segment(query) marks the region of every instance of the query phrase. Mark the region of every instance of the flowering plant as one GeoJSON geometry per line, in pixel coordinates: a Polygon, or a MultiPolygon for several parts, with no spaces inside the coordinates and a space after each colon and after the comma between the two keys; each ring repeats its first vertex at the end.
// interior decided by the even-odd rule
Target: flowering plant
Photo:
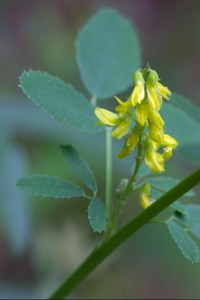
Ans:
{"type": "MultiPolygon", "coordinates": [[[[57,177],[37,174],[18,179],[16,186],[35,195],[58,198],[71,198],[82,197],[89,200],[88,217],[90,225],[95,232],[102,233],[102,237],[96,248],[70,278],[54,292],[51,298],[63,298],[88,274],[94,269],[110,254],[129,237],[148,222],[153,222],[166,224],[171,235],[185,257],[193,263],[200,261],[200,253],[196,243],[189,234],[195,235],[199,238],[199,228],[200,206],[193,204],[185,204],[175,201],[185,194],[188,198],[194,195],[193,187],[200,182],[200,170],[196,171],[180,182],[176,178],[159,175],[165,172],[165,163],[172,155],[174,149],[184,143],[185,136],[176,127],[172,121],[174,117],[180,121],[177,126],[187,129],[197,123],[187,112],[188,106],[192,112],[197,109],[190,103],[175,94],[172,102],[171,91],[162,84],[157,72],[148,66],[143,69],[138,69],[141,65],[138,37],[133,26],[116,12],[110,9],[104,9],[92,18],[80,32],[76,43],[77,59],[82,79],[91,96],[90,103],[74,88],[58,78],[39,71],[32,71],[24,72],[20,78],[20,85],[24,93],[34,102],[58,121],[75,129],[96,134],[105,129],[106,168],[105,181],[105,198],[101,200],[102,194],[94,174],[85,160],[72,145],[62,145],[61,150],[67,162],[83,183],[83,187],[57,177]],[[112,163],[112,138],[123,141],[117,158],[135,157],[131,161],[131,174],[128,179],[122,177],[114,197],[112,181],[113,174],[112,163]],[[124,226],[121,225],[121,218],[125,205],[129,199],[133,199],[138,197],[143,211],[124,226]],[[97,106],[97,101],[110,98],[128,88],[132,83],[132,74],[134,86],[128,98],[124,101],[115,96],[117,103],[115,113],[97,106]],[[171,209],[169,217],[163,220],[153,219],[169,205],[171,209]],[[179,107],[165,105],[163,99],[176,104],[179,107]],[[183,115],[187,115],[187,119],[192,121],[184,126],[183,115]],[[169,135],[168,130],[175,136],[169,135]]],[[[192,135],[192,129],[189,142],[196,142],[196,133],[192,135]]],[[[198,131],[199,125],[195,125],[198,131]]]]}

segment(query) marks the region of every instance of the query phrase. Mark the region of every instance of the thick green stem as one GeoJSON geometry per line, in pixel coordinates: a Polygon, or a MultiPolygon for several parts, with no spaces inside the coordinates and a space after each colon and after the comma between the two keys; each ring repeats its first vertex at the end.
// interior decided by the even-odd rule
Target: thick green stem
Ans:
{"type": "Polygon", "coordinates": [[[111,211],[112,201],[112,138],[111,134],[112,128],[110,127],[106,127],[105,131],[106,137],[105,147],[106,147],[105,151],[106,155],[106,171],[105,178],[106,182],[105,189],[105,204],[106,208],[107,224],[109,224],[110,220],[111,211]]]}
{"type": "Polygon", "coordinates": [[[199,169],[193,173],[170,190],[131,221],[117,232],[116,234],[103,244],[99,247],[95,249],[76,271],[59,287],[49,299],[60,299],[66,297],[78,284],[78,283],[88,275],[120,245],[124,242],[132,235],[151,220],[157,215],[161,212],[167,207],[191,189],[200,182],[200,169],[199,169]]]}

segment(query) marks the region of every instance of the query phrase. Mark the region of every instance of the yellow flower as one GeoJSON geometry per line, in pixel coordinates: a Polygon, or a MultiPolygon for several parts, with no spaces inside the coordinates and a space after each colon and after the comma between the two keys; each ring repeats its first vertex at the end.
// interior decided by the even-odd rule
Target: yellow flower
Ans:
{"type": "Polygon", "coordinates": [[[163,144],[164,146],[168,146],[174,149],[178,144],[177,140],[169,135],[165,134],[164,133],[164,137],[163,144]]]}
{"type": "Polygon", "coordinates": [[[178,143],[175,138],[171,137],[170,135],[164,134],[163,146],[167,146],[163,149],[163,153],[162,155],[164,159],[164,160],[168,160],[172,155],[173,150],[178,144],[178,143]]]}
{"type": "Polygon", "coordinates": [[[171,147],[165,147],[163,150],[163,154],[162,155],[164,159],[164,160],[168,160],[172,155],[172,152],[173,148],[171,147]]]}
{"type": "Polygon", "coordinates": [[[153,201],[153,198],[149,197],[151,189],[151,188],[150,184],[146,182],[147,183],[144,183],[142,187],[140,189],[139,196],[139,200],[140,204],[144,209],[148,207],[153,201]]]}
{"type": "Polygon", "coordinates": [[[158,148],[159,150],[160,144],[152,140],[151,139],[151,143],[155,151],[156,150],[157,152],[158,148]]]}
{"type": "Polygon", "coordinates": [[[139,81],[133,90],[132,94],[131,95],[131,102],[133,106],[136,106],[139,102],[139,105],[144,98],[145,94],[144,88],[144,84],[140,82],[139,81]]]}
{"type": "Polygon", "coordinates": [[[139,140],[139,134],[136,130],[132,132],[126,139],[123,147],[119,153],[118,156],[118,158],[123,158],[129,155],[133,152],[136,145],[138,144],[139,140]]]}
{"type": "Polygon", "coordinates": [[[148,119],[149,112],[149,108],[147,103],[144,98],[144,100],[140,103],[142,104],[138,104],[135,109],[135,121],[142,126],[146,126],[148,123],[147,119],[148,119]]]}
{"type": "Polygon", "coordinates": [[[119,98],[115,96],[115,98],[119,104],[116,108],[115,106],[115,110],[119,113],[125,114],[123,113],[126,113],[129,109],[130,111],[131,105],[131,100],[129,99],[125,102],[123,101],[119,98]]]}
{"type": "Polygon", "coordinates": [[[159,92],[156,87],[153,87],[147,84],[147,94],[148,102],[150,110],[160,110],[160,109],[162,105],[162,97],[160,93],[159,92]]]}
{"type": "Polygon", "coordinates": [[[112,131],[112,137],[119,139],[120,139],[128,133],[131,125],[132,121],[131,115],[126,115],[122,121],[121,121],[117,127],[117,128],[112,131]]]}
{"type": "Polygon", "coordinates": [[[156,152],[154,148],[149,139],[147,142],[147,147],[145,153],[145,162],[147,166],[151,171],[153,173],[160,173],[164,172],[164,159],[162,155],[160,153],[156,152]]]}
{"type": "Polygon", "coordinates": [[[103,109],[98,107],[95,109],[95,113],[98,119],[100,120],[101,124],[103,124],[109,126],[115,126],[119,124],[120,118],[119,120],[119,115],[116,114],[105,109],[103,109]]]}
{"type": "Polygon", "coordinates": [[[145,94],[145,83],[141,70],[137,70],[134,74],[134,80],[135,86],[131,95],[130,98],[132,105],[132,106],[136,106],[136,105],[141,103],[144,98],[145,94]]]}
{"type": "Polygon", "coordinates": [[[141,206],[142,206],[142,208],[146,209],[152,202],[150,197],[144,193],[141,193],[139,197],[139,201],[141,206]]]}
{"type": "Polygon", "coordinates": [[[162,85],[159,81],[159,77],[156,71],[150,69],[147,81],[147,93],[148,101],[150,108],[151,109],[160,110],[160,109],[162,105],[162,97],[167,100],[169,100],[169,96],[171,95],[171,91],[166,87],[162,85]]]}
{"type": "Polygon", "coordinates": [[[162,144],[163,142],[164,137],[163,139],[163,137],[164,133],[163,135],[163,130],[157,127],[153,124],[152,126],[150,123],[148,130],[149,137],[155,142],[159,143],[157,144],[162,144]]]}
{"type": "Polygon", "coordinates": [[[156,110],[151,110],[148,117],[149,122],[149,126],[148,131],[149,137],[154,141],[160,144],[162,144],[164,139],[164,135],[163,130],[164,122],[160,115],[156,110]]]}
{"type": "Polygon", "coordinates": [[[99,118],[100,122],[100,124],[103,124],[109,126],[117,126],[116,129],[113,130],[112,135],[115,138],[119,139],[123,137],[123,136],[127,134],[130,128],[131,122],[132,122],[131,113],[123,115],[124,114],[119,114],[119,115],[109,111],[108,110],[97,107],[95,110],[95,113],[98,118],[99,118]]]}
{"type": "Polygon", "coordinates": [[[160,129],[162,129],[164,125],[164,121],[161,117],[158,111],[154,110],[152,110],[151,112],[150,110],[148,117],[150,124],[154,125],[155,126],[160,129]]]}
{"type": "Polygon", "coordinates": [[[163,86],[160,82],[157,82],[157,87],[160,93],[164,99],[169,100],[169,96],[171,96],[171,92],[168,88],[168,87],[163,86]]]}

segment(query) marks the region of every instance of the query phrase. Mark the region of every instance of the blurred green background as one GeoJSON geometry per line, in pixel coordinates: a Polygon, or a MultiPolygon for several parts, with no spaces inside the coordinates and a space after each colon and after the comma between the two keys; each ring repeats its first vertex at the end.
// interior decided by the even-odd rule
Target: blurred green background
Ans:
{"type": "MultiPolygon", "coordinates": [[[[24,70],[39,69],[60,77],[73,85],[89,98],[88,94],[81,81],[76,62],[74,43],[79,30],[86,21],[101,8],[108,7],[114,8],[133,22],[138,32],[141,45],[144,67],[148,61],[152,68],[157,70],[162,80],[171,90],[183,95],[199,106],[200,90],[199,78],[200,62],[200,0],[173,0],[169,1],[153,0],[96,1],[88,0],[0,0],[0,164],[0,207],[1,219],[0,242],[0,298],[43,298],[48,296],[80,263],[90,252],[99,238],[97,234],[93,234],[88,224],[86,199],[56,200],[37,197],[32,199],[15,188],[14,184],[17,178],[32,173],[38,173],[67,178],[78,182],[74,175],[65,163],[59,148],[59,143],[72,143],[86,159],[96,175],[100,186],[104,185],[104,145],[103,134],[83,134],[61,125],[39,109],[24,96],[18,86],[18,78],[24,70]]],[[[160,299],[173,298],[200,299],[200,264],[192,265],[182,257],[164,226],[148,225],[122,246],[75,290],[71,298],[99,298],[160,299]]],[[[166,174],[182,179],[197,167],[190,162],[185,160],[176,154],[167,164],[166,174]]],[[[128,176],[130,160],[119,161],[115,158],[114,175],[114,188],[123,176],[128,176]]],[[[129,217],[139,211],[138,204],[129,204],[129,217]]],[[[114,158],[120,147],[116,141],[114,151],[114,158]]],[[[127,91],[121,96],[125,96],[131,91],[127,91]]],[[[113,106],[113,99],[108,102],[113,106]]],[[[195,202],[200,202],[197,195],[195,202]]],[[[103,198],[103,188],[101,192],[103,198]]]]}

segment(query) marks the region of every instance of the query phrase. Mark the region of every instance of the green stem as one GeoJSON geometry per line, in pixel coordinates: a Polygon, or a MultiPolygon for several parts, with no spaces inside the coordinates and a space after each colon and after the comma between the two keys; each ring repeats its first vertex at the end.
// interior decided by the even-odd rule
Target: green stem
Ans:
{"type": "Polygon", "coordinates": [[[126,225],[122,228],[113,236],[107,241],[99,247],[95,249],[76,271],[59,287],[49,299],[60,299],[66,297],[78,284],[78,283],[88,275],[120,245],[124,242],[132,235],[151,220],[162,211],[171,204],[183,195],[200,182],[200,168],[178,184],[173,188],[166,193],[126,225]]]}
{"type": "Polygon", "coordinates": [[[106,171],[105,178],[106,182],[105,187],[105,202],[107,218],[107,222],[109,225],[111,212],[112,198],[112,138],[111,134],[112,128],[110,127],[106,127],[105,131],[106,137],[105,147],[106,159],[106,171]]]}
{"type": "Polygon", "coordinates": [[[139,170],[142,163],[142,144],[140,139],[140,142],[138,144],[138,151],[137,155],[135,159],[136,159],[136,163],[134,171],[131,177],[132,178],[130,178],[125,190],[124,191],[121,197],[122,199],[126,199],[126,198],[130,192],[132,188],[133,183],[136,181],[136,176],[139,170]]]}
{"type": "Polygon", "coordinates": [[[135,157],[136,162],[134,170],[132,176],[131,176],[125,189],[121,195],[114,213],[112,219],[112,221],[110,225],[110,231],[111,232],[107,233],[107,236],[111,235],[115,232],[118,221],[122,211],[127,201],[128,197],[129,194],[132,189],[132,186],[136,179],[136,176],[138,172],[142,162],[142,148],[141,139],[140,142],[138,144],[138,152],[136,158],[135,157]]]}

